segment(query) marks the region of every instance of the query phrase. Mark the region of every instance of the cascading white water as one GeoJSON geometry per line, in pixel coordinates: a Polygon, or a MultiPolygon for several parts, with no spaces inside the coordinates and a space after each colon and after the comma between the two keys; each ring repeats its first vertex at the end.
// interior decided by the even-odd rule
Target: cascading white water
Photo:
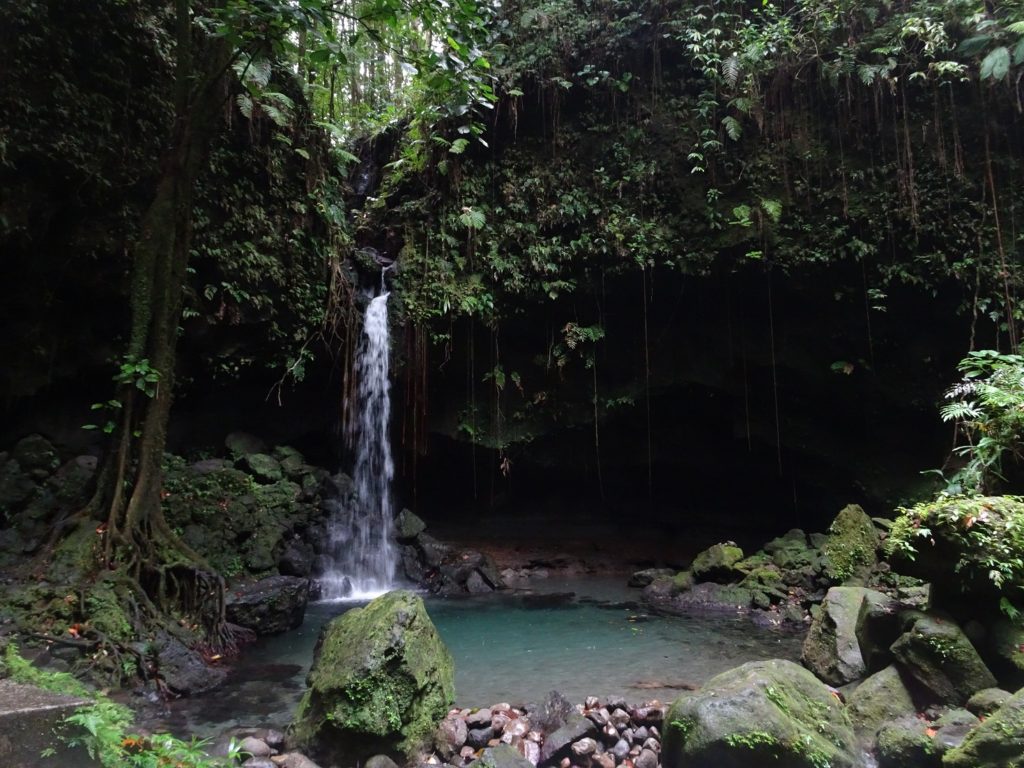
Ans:
{"type": "Polygon", "coordinates": [[[389,437],[390,404],[389,362],[388,293],[383,292],[370,302],[365,313],[363,333],[356,357],[357,397],[354,421],[356,454],[353,504],[339,504],[328,526],[329,545],[334,561],[333,568],[321,577],[322,598],[327,599],[361,599],[374,597],[392,588],[398,559],[393,533],[392,485],[394,470],[389,437]]]}

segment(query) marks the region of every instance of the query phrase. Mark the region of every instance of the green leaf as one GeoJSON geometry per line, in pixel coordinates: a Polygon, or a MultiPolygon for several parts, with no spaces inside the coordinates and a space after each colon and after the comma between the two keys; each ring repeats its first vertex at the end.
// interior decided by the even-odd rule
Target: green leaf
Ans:
{"type": "Polygon", "coordinates": [[[742,127],[738,120],[731,116],[727,116],[722,119],[722,124],[730,138],[734,141],[738,141],[742,134],[742,127]]]}
{"type": "Polygon", "coordinates": [[[981,63],[980,76],[983,79],[988,79],[1001,80],[1007,75],[1010,65],[1010,52],[1005,46],[1001,46],[992,50],[981,63]]]}
{"type": "Polygon", "coordinates": [[[465,151],[469,144],[469,140],[465,138],[458,138],[453,142],[448,151],[454,154],[461,154],[465,151]]]}

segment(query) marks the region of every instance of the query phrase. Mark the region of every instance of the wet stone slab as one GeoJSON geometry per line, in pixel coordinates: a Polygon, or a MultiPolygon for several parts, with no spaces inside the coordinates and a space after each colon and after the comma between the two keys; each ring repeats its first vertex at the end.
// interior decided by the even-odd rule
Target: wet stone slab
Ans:
{"type": "Polygon", "coordinates": [[[89,701],[53,693],[31,686],[0,679],[0,766],[10,768],[95,768],[98,764],[90,759],[83,748],[69,749],[63,739],[70,734],[62,720],[89,701]],[[52,755],[42,756],[50,750],[54,750],[52,755]]]}

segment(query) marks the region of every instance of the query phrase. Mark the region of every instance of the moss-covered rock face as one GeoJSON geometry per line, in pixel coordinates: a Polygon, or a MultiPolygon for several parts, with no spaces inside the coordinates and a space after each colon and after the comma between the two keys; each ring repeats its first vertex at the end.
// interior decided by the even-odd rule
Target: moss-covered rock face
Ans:
{"type": "Polygon", "coordinates": [[[879,768],[939,768],[940,757],[927,731],[927,724],[915,718],[907,718],[882,726],[877,737],[877,752],[879,768]]]}
{"type": "Polygon", "coordinates": [[[871,519],[859,505],[848,505],[839,512],[829,529],[828,538],[823,547],[823,553],[827,560],[826,573],[837,582],[846,582],[866,572],[877,562],[877,550],[879,543],[879,536],[871,519]]]}
{"type": "Polygon", "coordinates": [[[665,768],[752,768],[785,766],[789,768],[851,768],[858,764],[855,754],[853,729],[839,699],[809,671],[789,661],[771,660],[749,663],[715,677],[698,693],[684,695],[673,704],[665,718],[662,762],[665,768]]]}
{"type": "Polygon", "coordinates": [[[942,768],[1024,768],[1024,689],[1020,689],[990,717],[968,735],[962,745],[944,754],[942,768]]]}
{"type": "Polygon", "coordinates": [[[378,752],[405,759],[429,740],[454,698],[454,668],[452,658],[429,618],[421,598],[407,591],[394,591],[332,621],[321,636],[319,654],[309,674],[307,688],[292,727],[296,740],[327,763],[352,764],[378,752]]]}
{"type": "Polygon", "coordinates": [[[975,693],[983,689],[995,687],[996,681],[965,634],[955,623],[935,616],[922,614],[914,617],[908,630],[891,646],[898,665],[931,692],[935,698],[947,704],[962,705],[975,693]]]}

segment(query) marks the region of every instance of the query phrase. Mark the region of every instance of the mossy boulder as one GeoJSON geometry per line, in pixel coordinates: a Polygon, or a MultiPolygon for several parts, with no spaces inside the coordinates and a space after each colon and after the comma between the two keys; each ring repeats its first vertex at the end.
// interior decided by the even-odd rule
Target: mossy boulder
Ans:
{"type": "Polygon", "coordinates": [[[785,570],[796,570],[813,565],[818,555],[817,550],[809,544],[806,534],[801,529],[791,529],[787,533],[768,542],[764,547],[764,552],[769,555],[776,566],[785,570]]]}
{"type": "Polygon", "coordinates": [[[258,481],[264,483],[275,483],[282,480],[284,475],[281,465],[276,459],[269,455],[260,453],[245,455],[239,462],[240,467],[258,481]]]}
{"type": "Polygon", "coordinates": [[[916,718],[904,718],[882,726],[877,735],[876,751],[879,768],[937,768],[940,764],[940,756],[928,731],[928,724],[916,718]]]}
{"type": "Polygon", "coordinates": [[[425,531],[427,526],[423,520],[409,509],[402,509],[395,521],[395,534],[397,539],[401,542],[407,543],[415,540],[417,536],[425,531]]]}
{"type": "Polygon", "coordinates": [[[307,679],[308,686],[295,718],[292,731],[297,743],[327,763],[353,764],[379,752],[403,760],[427,745],[454,698],[454,668],[451,655],[439,637],[420,597],[408,591],[393,591],[335,619],[326,626],[319,641],[319,651],[307,679]]]}
{"type": "Polygon", "coordinates": [[[830,526],[827,539],[821,550],[826,559],[826,574],[835,581],[842,583],[863,575],[877,562],[877,551],[879,544],[879,535],[872,520],[859,505],[848,505],[840,511],[830,526]]]}
{"type": "Polygon", "coordinates": [[[866,595],[873,590],[857,587],[832,587],[828,592],[813,620],[802,650],[802,662],[821,679],[833,685],[843,685],[862,678],[868,670],[862,656],[856,632],[858,617],[866,595]]]}
{"type": "Polygon", "coordinates": [[[894,664],[865,679],[848,698],[848,713],[856,732],[869,740],[873,740],[879,729],[887,723],[908,716],[913,716],[916,711],[915,703],[906,682],[894,664]]]}
{"type": "Polygon", "coordinates": [[[951,620],[929,614],[918,614],[911,617],[909,628],[892,646],[893,655],[901,668],[932,693],[937,700],[947,704],[962,705],[977,691],[996,686],[996,680],[960,627],[951,620]]]}
{"type": "Polygon", "coordinates": [[[979,717],[988,717],[996,711],[1011,698],[1012,694],[1000,688],[984,689],[971,696],[966,705],[967,710],[979,717]]]}
{"type": "Polygon", "coordinates": [[[37,479],[42,479],[53,473],[60,465],[59,455],[53,445],[44,436],[37,434],[31,434],[18,441],[12,450],[11,455],[18,463],[22,470],[29,472],[37,479]]]}
{"type": "Polygon", "coordinates": [[[947,752],[943,757],[942,768],[1024,768],[1024,687],[979,726],[969,733],[960,746],[947,752]]]}
{"type": "Polygon", "coordinates": [[[988,645],[989,656],[994,670],[1002,683],[1013,689],[1024,685],[1024,627],[1018,624],[1005,619],[995,621],[991,628],[991,635],[988,645]]]}
{"type": "Polygon", "coordinates": [[[237,431],[228,434],[225,439],[225,446],[231,456],[239,458],[249,454],[264,453],[267,447],[265,442],[260,438],[247,432],[237,431]]]}
{"type": "Polygon", "coordinates": [[[720,543],[712,546],[696,555],[691,565],[690,570],[697,581],[710,581],[718,583],[726,583],[739,580],[744,576],[744,572],[737,567],[738,563],[744,559],[744,554],[741,548],[731,543],[720,543]]]}
{"type": "Polygon", "coordinates": [[[891,646],[902,633],[901,610],[904,606],[886,594],[869,589],[865,594],[857,617],[856,634],[862,657],[869,672],[878,671],[892,662],[891,646]]]}
{"type": "Polygon", "coordinates": [[[756,768],[785,766],[789,768],[851,768],[857,765],[853,729],[842,705],[832,691],[804,668],[786,660],[770,660],[749,663],[712,678],[700,692],[684,695],[673,704],[665,718],[662,757],[664,768],[756,768]]]}

